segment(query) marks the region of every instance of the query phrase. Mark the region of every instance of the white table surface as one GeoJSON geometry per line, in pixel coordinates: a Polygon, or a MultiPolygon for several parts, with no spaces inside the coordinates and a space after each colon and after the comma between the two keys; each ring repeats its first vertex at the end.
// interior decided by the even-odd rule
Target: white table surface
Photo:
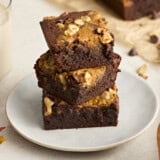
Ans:
{"type": "MultiPolygon", "coordinates": [[[[13,54],[13,65],[12,69],[8,75],[0,82],[0,126],[5,126],[7,127],[0,135],[4,135],[7,140],[2,144],[0,144],[0,160],[8,160],[12,159],[17,160],[23,159],[24,160],[49,160],[53,159],[64,160],[73,160],[77,159],[84,160],[158,160],[157,145],[156,138],[156,134],[157,126],[160,121],[160,113],[150,128],[145,131],[142,135],[131,141],[127,143],[112,149],[104,151],[99,152],[87,153],[78,153],[64,152],[52,150],[39,146],[30,142],[26,140],[17,133],[8,122],[7,117],[5,111],[5,104],[8,96],[12,89],[15,87],[19,80],[23,79],[25,76],[33,72],[33,66],[35,61],[39,55],[43,53],[47,50],[47,46],[44,39],[39,25],[39,21],[46,15],[57,15],[63,11],[63,10],[54,5],[54,0],[36,0],[30,1],[18,0],[14,0],[12,7],[12,21],[13,43],[12,56],[13,54]]],[[[160,65],[150,64],[147,63],[149,68],[149,78],[147,82],[153,89],[156,93],[160,100],[160,65]]],[[[123,59],[122,61],[121,68],[129,71],[136,75],[135,70],[145,62],[138,57],[131,58],[126,55],[128,49],[124,49],[120,53],[123,59]]],[[[116,51],[118,50],[118,46],[115,47],[116,51]]]]}

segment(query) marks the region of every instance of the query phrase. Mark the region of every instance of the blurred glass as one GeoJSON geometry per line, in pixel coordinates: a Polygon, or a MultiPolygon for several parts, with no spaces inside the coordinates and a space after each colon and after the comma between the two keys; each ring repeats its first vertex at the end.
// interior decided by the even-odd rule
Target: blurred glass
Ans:
{"type": "Polygon", "coordinates": [[[0,0],[0,80],[8,73],[11,67],[11,33],[10,18],[11,6],[12,0],[0,0]]]}

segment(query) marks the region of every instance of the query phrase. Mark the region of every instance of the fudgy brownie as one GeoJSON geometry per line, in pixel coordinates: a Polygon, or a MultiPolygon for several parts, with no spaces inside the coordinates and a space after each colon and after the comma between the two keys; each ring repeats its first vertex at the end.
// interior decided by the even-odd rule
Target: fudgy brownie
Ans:
{"type": "Polygon", "coordinates": [[[69,71],[78,69],[83,68],[91,68],[101,66],[105,64],[108,60],[108,55],[112,53],[113,49],[114,41],[113,35],[110,32],[107,27],[107,23],[103,17],[98,13],[94,11],[85,11],[81,12],[76,12],[64,13],[58,17],[46,17],[40,22],[44,35],[53,57],[56,65],[64,71],[69,71]]]}
{"type": "Polygon", "coordinates": [[[134,20],[143,16],[149,15],[154,13],[160,11],[160,0],[104,0],[102,1],[106,1],[108,5],[112,7],[117,13],[125,19],[128,20],[134,20]]]}
{"type": "Polygon", "coordinates": [[[55,65],[53,60],[49,52],[47,53],[42,55],[38,60],[35,66],[35,68],[38,80],[38,85],[52,95],[52,94],[61,99],[71,104],[80,104],[88,100],[93,97],[97,96],[105,90],[114,86],[115,80],[117,75],[118,69],[119,64],[121,59],[119,55],[112,53],[108,58],[108,62],[104,65],[99,67],[91,68],[86,68],[80,69],[73,71],[67,72],[63,72],[55,65]]]}
{"type": "Polygon", "coordinates": [[[43,107],[43,113],[44,127],[46,130],[53,129],[59,129],[76,128],[93,127],[112,126],[116,126],[118,122],[119,105],[116,86],[115,88],[109,90],[104,92],[100,95],[80,105],[71,105],[49,94],[44,91],[43,94],[43,103],[42,101],[43,107]]]}

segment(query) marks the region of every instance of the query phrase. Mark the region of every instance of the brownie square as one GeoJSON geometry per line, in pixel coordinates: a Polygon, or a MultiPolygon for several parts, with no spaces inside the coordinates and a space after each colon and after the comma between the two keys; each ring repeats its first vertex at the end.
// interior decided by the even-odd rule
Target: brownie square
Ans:
{"type": "Polygon", "coordinates": [[[116,88],[104,92],[100,95],[80,105],[71,105],[51,95],[44,91],[43,94],[43,99],[42,101],[43,105],[42,110],[44,125],[44,129],[48,130],[51,129],[59,129],[78,128],[93,127],[112,126],[116,126],[118,122],[119,104],[119,102],[116,88]]]}
{"type": "Polygon", "coordinates": [[[118,122],[119,104],[119,100],[115,83],[121,58],[119,55],[113,52],[114,40],[113,34],[108,29],[107,22],[97,11],[83,11],[81,12],[76,12],[64,13],[57,17],[45,17],[40,23],[44,36],[49,47],[49,50],[38,59],[34,67],[38,81],[38,86],[42,88],[43,93],[42,100],[42,110],[44,126],[45,130],[56,129],[81,128],[90,127],[116,126],[118,122]]]}
{"type": "Polygon", "coordinates": [[[160,0],[102,0],[104,1],[116,12],[122,17],[126,20],[134,20],[141,17],[148,15],[153,14],[160,11],[160,0]]]}
{"type": "Polygon", "coordinates": [[[97,67],[103,65],[107,62],[108,55],[112,53],[113,49],[114,41],[113,35],[110,32],[107,27],[107,23],[103,17],[98,13],[94,11],[84,11],[82,12],[76,12],[64,13],[58,17],[45,17],[40,23],[43,32],[46,40],[56,64],[61,69],[66,72],[82,68],[92,68],[97,67]]]}
{"type": "Polygon", "coordinates": [[[54,61],[52,57],[48,51],[47,53],[42,55],[37,61],[35,65],[36,74],[38,79],[38,85],[52,95],[54,95],[59,98],[69,103],[70,104],[80,104],[100,94],[107,89],[113,87],[115,82],[118,70],[118,67],[121,59],[119,55],[112,53],[108,58],[108,60],[106,64],[102,66],[93,68],[87,68],[79,69],[74,71],[66,72],[62,72],[54,63],[54,61]]]}

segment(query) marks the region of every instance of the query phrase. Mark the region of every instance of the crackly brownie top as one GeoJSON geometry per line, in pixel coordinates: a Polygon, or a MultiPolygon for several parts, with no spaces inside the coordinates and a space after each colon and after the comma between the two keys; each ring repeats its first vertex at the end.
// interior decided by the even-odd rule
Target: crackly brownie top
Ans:
{"type": "Polygon", "coordinates": [[[40,59],[37,62],[38,68],[43,72],[47,74],[52,75],[52,78],[57,81],[58,81],[65,86],[66,89],[69,81],[71,81],[67,78],[73,79],[73,81],[74,81],[83,87],[86,88],[95,86],[98,80],[99,81],[103,77],[107,68],[106,66],[102,66],[93,68],[85,68],[72,71],[68,72],[63,72],[60,70],[58,68],[54,63],[54,61],[52,57],[49,53],[44,53],[46,54],[41,55],[40,59]]]}
{"type": "Polygon", "coordinates": [[[84,44],[88,46],[89,48],[93,48],[98,49],[99,46],[105,45],[113,41],[113,37],[109,31],[107,27],[107,23],[105,19],[98,13],[95,11],[85,11],[81,12],[76,12],[64,13],[58,17],[45,17],[41,23],[42,28],[46,39],[48,43],[51,48],[54,48],[55,52],[58,49],[68,48],[72,48],[74,44],[75,43],[84,44]]]}
{"type": "MultiPolygon", "coordinates": [[[[103,106],[107,107],[114,102],[117,98],[117,91],[118,91],[116,86],[112,87],[114,88],[110,88],[110,89],[105,91],[101,94],[80,105],[78,105],[76,106],[80,108],[87,107],[97,107],[95,108],[101,107],[105,107],[103,106]]],[[[47,95],[43,98],[43,101],[45,105],[44,115],[47,116],[51,114],[52,114],[52,109],[53,105],[61,106],[65,105],[64,106],[68,105],[67,102],[66,102],[55,97],[51,97],[47,95]]]]}

